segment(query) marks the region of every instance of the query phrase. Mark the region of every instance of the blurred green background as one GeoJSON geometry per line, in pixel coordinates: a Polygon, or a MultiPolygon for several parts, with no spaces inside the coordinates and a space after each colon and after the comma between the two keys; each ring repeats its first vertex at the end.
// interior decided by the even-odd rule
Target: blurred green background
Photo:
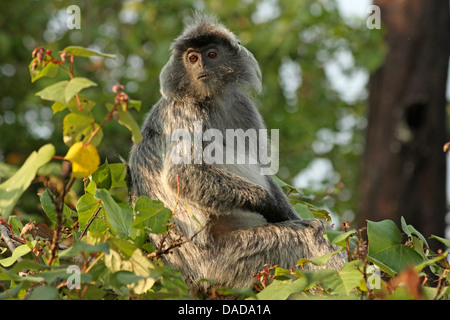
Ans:
{"type": "MultiPolygon", "coordinates": [[[[172,1],[100,1],[28,1],[10,1],[2,7],[0,15],[0,163],[0,182],[33,151],[49,141],[55,145],[57,155],[63,156],[68,151],[62,140],[62,121],[65,111],[52,116],[51,102],[39,100],[35,93],[52,83],[67,78],[62,72],[54,79],[43,79],[31,84],[28,68],[33,48],[42,46],[53,51],[55,58],[58,51],[70,45],[84,46],[117,56],[116,60],[79,58],[76,62],[77,75],[91,79],[100,85],[82,92],[97,104],[95,111],[100,122],[106,114],[105,103],[113,101],[112,85],[116,82],[123,84],[131,99],[142,100],[142,112],[131,111],[140,125],[145,114],[160,97],[158,74],[168,60],[170,43],[182,31],[184,22],[191,18],[194,10],[204,10],[214,14],[241,39],[241,43],[253,52],[262,69],[264,90],[257,103],[269,129],[280,129],[280,178],[300,188],[315,203],[350,221],[355,219],[358,184],[363,146],[363,132],[366,125],[367,84],[369,73],[382,64],[386,49],[382,41],[384,30],[366,28],[366,17],[343,16],[335,1],[292,0],[172,1]],[[66,25],[69,14],[66,9],[75,3],[81,10],[81,29],[69,30],[66,25]]],[[[104,137],[99,149],[102,161],[119,162],[119,156],[127,158],[132,143],[127,129],[112,121],[104,127],[104,137]]],[[[37,187],[29,189],[18,204],[17,211],[25,215],[39,215],[37,187]]]]}

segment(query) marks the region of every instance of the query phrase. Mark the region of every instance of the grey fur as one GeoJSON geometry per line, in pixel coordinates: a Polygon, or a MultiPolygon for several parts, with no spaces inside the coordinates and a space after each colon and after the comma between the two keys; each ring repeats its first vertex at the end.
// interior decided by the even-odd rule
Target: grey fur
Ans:
{"type": "MultiPolygon", "coordinates": [[[[171,58],[162,71],[160,77],[162,97],[149,113],[142,129],[143,141],[132,149],[129,161],[129,180],[131,197],[134,202],[141,195],[160,200],[170,209],[175,207],[179,187],[178,211],[187,211],[173,216],[177,228],[188,241],[164,257],[169,265],[180,270],[190,288],[195,288],[197,281],[203,278],[216,280],[219,285],[241,288],[250,286],[254,280],[251,276],[263,268],[264,264],[278,264],[283,267],[294,267],[299,258],[312,258],[335,250],[323,237],[324,223],[316,219],[301,220],[282,191],[271,178],[260,174],[260,164],[174,164],[170,156],[175,144],[170,138],[173,131],[182,128],[193,134],[195,121],[201,121],[204,133],[209,128],[219,129],[225,135],[225,129],[265,129],[263,120],[251,100],[249,89],[259,93],[261,89],[261,72],[253,55],[241,45],[235,35],[209,16],[197,15],[193,24],[187,26],[184,32],[173,42],[171,58]],[[209,62],[201,49],[212,44],[218,49],[220,60],[209,62]],[[203,65],[193,64],[187,60],[186,49],[196,49],[203,65]],[[207,79],[199,79],[198,74],[208,73],[207,79]]],[[[326,267],[339,268],[346,260],[344,256],[338,254],[331,259],[326,267]]],[[[157,245],[162,236],[153,235],[152,239],[157,245]]]]}

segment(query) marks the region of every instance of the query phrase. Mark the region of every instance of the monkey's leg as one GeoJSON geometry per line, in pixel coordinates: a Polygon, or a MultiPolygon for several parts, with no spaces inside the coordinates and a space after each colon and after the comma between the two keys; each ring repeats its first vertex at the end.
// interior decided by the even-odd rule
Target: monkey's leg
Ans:
{"type": "MultiPolygon", "coordinates": [[[[337,251],[338,247],[330,246],[323,236],[324,224],[318,218],[300,221],[287,221],[275,224],[271,224],[246,230],[238,230],[217,238],[204,249],[204,263],[199,264],[201,270],[197,271],[202,277],[215,280],[222,285],[237,288],[249,287],[255,279],[250,276],[261,270],[265,264],[278,265],[284,268],[295,267],[299,258],[311,258],[321,256],[327,253],[337,251]]],[[[324,267],[315,267],[308,264],[307,268],[330,268],[339,269],[347,260],[345,253],[338,253],[332,257],[324,267]]]]}

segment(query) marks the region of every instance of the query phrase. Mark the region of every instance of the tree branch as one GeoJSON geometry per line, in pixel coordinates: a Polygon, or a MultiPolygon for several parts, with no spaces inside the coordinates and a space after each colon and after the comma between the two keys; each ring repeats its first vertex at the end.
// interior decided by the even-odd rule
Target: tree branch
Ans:
{"type": "MultiPolygon", "coordinates": [[[[6,245],[11,252],[12,254],[16,248],[16,247],[13,242],[13,241],[9,235],[8,232],[8,228],[5,226],[1,224],[0,225],[0,230],[1,236],[6,245]]],[[[17,261],[21,261],[22,259],[23,258],[18,258],[17,261]]]]}

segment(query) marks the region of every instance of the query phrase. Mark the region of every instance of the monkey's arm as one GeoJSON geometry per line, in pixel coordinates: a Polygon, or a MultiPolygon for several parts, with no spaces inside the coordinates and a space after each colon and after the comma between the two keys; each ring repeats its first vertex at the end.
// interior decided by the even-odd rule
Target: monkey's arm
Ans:
{"type": "Polygon", "coordinates": [[[277,222],[295,219],[299,219],[285,199],[281,199],[279,194],[274,195],[263,187],[248,181],[236,175],[227,172],[217,167],[205,164],[187,165],[170,165],[164,176],[166,182],[173,192],[178,192],[177,175],[179,176],[179,198],[182,200],[197,206],[206,211],[219,212],[228,212],[233,209],[240,208],[259,213],[265,217],[268,222],[277,222]]]}

